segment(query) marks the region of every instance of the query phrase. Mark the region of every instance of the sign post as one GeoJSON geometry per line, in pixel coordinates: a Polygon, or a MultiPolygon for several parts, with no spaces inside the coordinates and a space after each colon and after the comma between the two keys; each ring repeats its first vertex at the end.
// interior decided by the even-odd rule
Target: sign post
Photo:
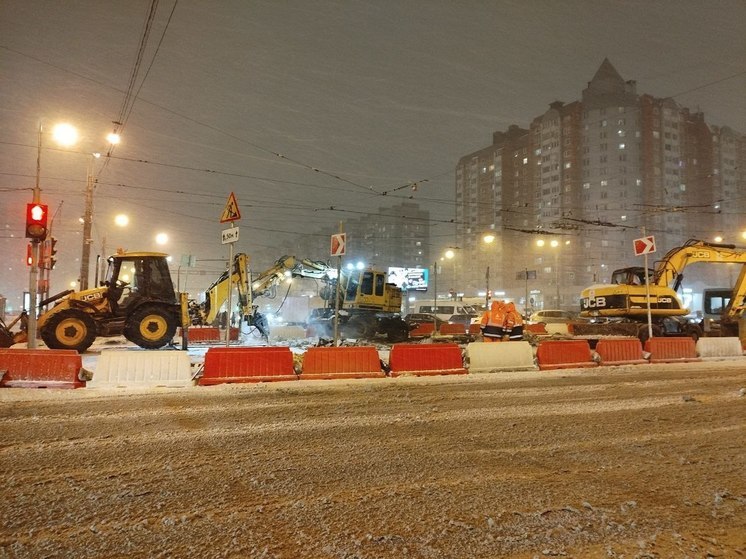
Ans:
{"type": "MultiPolygon", "coordinates": [[[[655,241],[654,236],[647,236],[633,240],[633,243],[636,256],[644,255],[644,269],[646,294],[647,308],[648,338],[653,338],[652,327],[652,319],[650,297],[650,292],[648,266],[648,254],[654,252],[655,252],[655,241]]],[[[646,230],[643,228],[643,236],[646,230]]]]}
{"type": "Polygon", "coordinates": [[[343,224],[340,220],[339,229],[340,233],[331,235],[331,246],[330,250],[331,256],[338,256],[337,267],[337,277],[335,295],[334,335],[334,347],[338,346],[339,320],[340,287],[341,279],[341,266],[342,258],[346,253],[346,235],[343,231],[343,224]]]}
{"type": "Polygon", "coordinates": [[[230,229],[223,230],[221,234],[222,244],[229,244],[228,277],[229,284],[228,295],[228,303],[226,317],[226,347],[230,346],[230,337],[232,310],[232,297],[233,289],[231,280],[233,273],[233,263],[234,255],[233,244],[239,239],[239,228],[234,226],[234,222],[241,218],[239,207],[234,193],[231,192],[219,223],[230,222],[230,229]]]}

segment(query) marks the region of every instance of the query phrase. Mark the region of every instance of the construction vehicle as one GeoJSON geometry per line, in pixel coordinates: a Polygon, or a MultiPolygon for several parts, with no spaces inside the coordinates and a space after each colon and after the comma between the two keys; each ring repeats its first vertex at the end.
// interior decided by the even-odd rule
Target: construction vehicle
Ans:
{"type": "MultiPolygon", "coordinates": [[[[99,287],[78,292],[67,290],[40,302],[39,309],[55,302],[54,307],[38,315],[37,326],[39,334],[48,347],[54,349],[74,349],[82,353],[90,347],[96,338],[121,335],[141,347],[152,349],[162,347],[170,342],[181,322],[181,305],[176,295],[169,271],[166,254],[147,252],[120,252],[108,258],[108,269],[105,279],[99,287]]],[[[24,312],[20,317],[21,331],[12,333],[9,327],[0,328],[0,344],[4,347],[27,341],[26,329],[27,317],[24,312]]]]}
{"type": "MultiPolygon", "coordinates": [[[[385,336],[389,342],[405,341],[408,337],[410,328],[400,315],[402,299],[401,289],[386,281],[386,272],[370,269],[341,272],[339,280],[339,289],[337,289],[337,271],[324,262],[298,258],[286,255],[277,260],[273,266],[252,279],[249,294],[251,300],[263,295],[271,295],[278,284],[289,277],[309,278],[321,281],[320,295],[326,302],[326,308],[316,310],[310,318],[309,326],[322,336],[332,336],[335,308],[339,308],[338,326],[342,337],[371,339],[377,336],[385,336]]],[[[249,322],[256,322],[256,318],[249,317],[249,322]]]]}
{"type": "MultiPolygon", "coordinates": [[[[100,287],[78,292],[66,290],[39,303],[39,309],[55,302],[53,307],[39,315],[37,325],[41,337],[48,347],[54,349],[74,349],[82,353],[89,348],[96,338],[121,335],[138,346],[148,349],[157,349],[171,342],[178,326],[207,325],[214,323],[222,306],[235,288],[238,292],[238,302],[243,320],[257,328],[264,338],[268,338],[269,330],[266,318],[258,312],[253,299],[272,293],[278,284],[288,277],[304,277],[322,280],[326,295],[335,293],[336,284],[335,271],[323,262],[299,260],[292,256],[284,256],[270,268],[251,280],[248,256],[242,253],[236,255],[230,267],[206,290],[204,303],[198,303],[175,291],[168,267],[167,255],[162,253],[121,251],[108,258],[108,271],[100,287]]],[[[385,284],[385,272],[367,270],[345,275],[340,285],[340,322],[349,337],[371,337],[378,334],[385,334],[390,341],[402,341],[408,337],[409,328],[399,315],[401,303],[401,291],[391,284],[385,284]]],[[[27,317],[23,314],[7,326],[0,322],[0,348],[27,341],[26,331],[27,317]],[[11,329],[15,323],[20,323],[20,331],[12,333],[11,329]]],[[[328,312],[318,318],[320,323],[330,324],[328,312]]]]}
{"type": "Polygon", "coordinates": [[[703,335],[702,325],[685,317],[691,313],[682,303],[676,292],[682,285],[684,268],[695,263],[734,263],[743,265],[730,299],[730,303],[724,313],[726,330],[732,332],[744,310],[744,297],[746,293],[746,250],[737,250],[735,245],[710,243],[692,238],[682,246],[671,249],[651,270],[640,267],[624,268],[613,272],[610,284],[598,284],[584,289],[581,294],[581,317],[592,319],[591,323],[574,325],[575,333],[592,334],[617,333],[632,333],[644,340],[648,337],[647,317],[649,308],[654,336],[672,335],[690,336],[696,339],[703,335]]]}

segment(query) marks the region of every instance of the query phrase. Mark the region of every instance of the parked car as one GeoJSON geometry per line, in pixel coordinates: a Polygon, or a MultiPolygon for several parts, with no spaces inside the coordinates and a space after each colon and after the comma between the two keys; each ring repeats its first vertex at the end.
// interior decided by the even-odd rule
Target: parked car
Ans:
{"type": "Polygon", "coordinates": [[[448,319],[448,323],[457,324],[463,324],[466,328],[471,324],[480,324],[480,317],[475,315],[467,314],[454,314],[448,319]]]}
{"type": "Polygon", "coordinates": [[[405,322],[411,326],[415,326],[424,323],[428,323],[433,324],[435,321],[436,329],[439,329],[441,325],[448,322],[432,314],[428,313],[410,313],[404,317],[405,322]]]}
{"type": "Polygon", "coordinates": [[[532,313],[529,318],[529,322],[538,323],[542,322],[546,324],[555,323],[566,323],[585,320],[572,311],[548,309],[550,310],[542,310],[532,313]]]}

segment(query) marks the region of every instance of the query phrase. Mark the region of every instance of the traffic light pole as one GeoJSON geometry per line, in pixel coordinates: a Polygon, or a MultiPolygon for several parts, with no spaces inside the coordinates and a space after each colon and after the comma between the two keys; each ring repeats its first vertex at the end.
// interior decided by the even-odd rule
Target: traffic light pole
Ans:
{"type": "MultiPolygon", "coordinates": [[[[29,300],[27,335],[27,347],[30,349],[36,349],[37,345],[37,294],[38,278],[39,246],[40,244],[38,239],[31,239],[32,251],[32,259],[29,276],[29,300]]],[[[40,162],[42,143],[42,125],[40,121],[38,132],[37,153],[36,176],[35,187],[33,193],[33,203],[40,203],[41,198],[40,181],[40,162]]]]}

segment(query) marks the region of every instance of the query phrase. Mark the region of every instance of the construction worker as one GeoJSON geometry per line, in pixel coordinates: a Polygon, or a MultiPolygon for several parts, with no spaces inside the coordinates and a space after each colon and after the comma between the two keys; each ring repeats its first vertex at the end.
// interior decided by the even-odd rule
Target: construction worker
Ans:
{"type": "Polygon", "coordinates": [[[519,341],[523,339],[523,319],[521,315],[515,307],[514,303],[510,302],[505,306],[505,320],[504,325],[503,340],[508,341],[519,341]]]}
{"type": "Polygon", "coordinates": [[[490,309],[484,313],[480,322],[484,342],[498,342],[502,341],[504,334],[505,310],[505,303],[501,300],[497,300],[492,302],[490,309]]]}

